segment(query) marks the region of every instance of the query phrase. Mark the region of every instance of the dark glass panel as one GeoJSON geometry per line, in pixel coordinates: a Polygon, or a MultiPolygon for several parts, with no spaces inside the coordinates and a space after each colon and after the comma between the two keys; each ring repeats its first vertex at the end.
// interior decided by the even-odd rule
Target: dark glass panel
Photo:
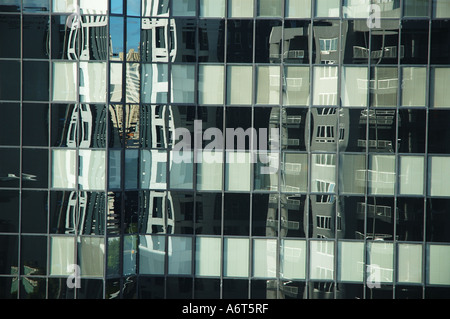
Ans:
{"type": "MultiPolygon", "coordinates": [[[[246,132],[250,132],[251,125],[252,121],[252,112],[251,108],[247,107],[228,107],[226,111],[225,120],[225,129],[229,129],[236,133],[237,128],[242,128],[246,132]]],[[[227,134],[225,131],[225,137],[226,149],[233,150],[241,149],[240,145],[238,138],[234,137],[234,142],[230,140],[226,140],[228,136],[233,137],[233,134],[227,134]],[[232,143],[235,147],[231,148],[232,143]]],[[[247,135],[245,138],[245,145],[244,149],[249,150],[250,148],[250,136],[247,135]]]]}
{"type": "Polygon", "coordinates": [[[40,101],[49,101],[49,63],[41,61],[23,61],[23,100],[40,101]]]}
{"type": "Polygon", "coordinates": [[[431,44],[430,51],[431,59],[430,64],[450,64],[450,20],[433,20],[431,26],[431,44]]]}
{"type": "Polygon", "coordinates": [[[18,278],[16,277],[0,277],[0,299],[17,299],[17,284],[18,278]]]}
{"type": "Polygon", "coordinates": [[[192,284],[193,286],[192,278],[176,277],[167,277],[166,280],[166,299],[192,299],[192,284]]]}
{"type": "Polygon", "coordinates": [[[366,287],[366,292],[365,299],[393,299],[393,287],[388,285],[381,285],[381,287],[379,288],[372,288],[366,287]]]}
{"type": "Polygon", "coordinates": [[[164,277],[150,277],[140,276],[138,283],[138,299],[164,299],[164,295],[165,279],[164,277]]]}
{"type": "Polygon", "coordinates": [[[450,289],[447,287],[426,287],[425,290],[425,299],[443,299],[447,300],[450,299],[450,289]]]}
{"type": "Polygon", "coordinates": [[[450,111],[446,110],[430,110],[428,114],[428,153],[445,154],[450,154],[450,147],[449,143],[445,143],[450,137],[450,130],[448,130],[448,124],[450,120],[450,111]]]}
{"type": "Polygon", "coordinates": [[[47,263],[47,237],[43,236],[21,236],[21,273],[27,276],[46,275],[47,263]]]}
{"type": "Polygon", "coordinates": [[[0,235],[0,252],[3,257],[0,260],[0,274],[11,275],[18,275],[18,236],[14,235],[0,235]]]}
{"type": "Polygon", "coordinates": [[[424,234],[424,202],[423,198],[411,198],[397,197],[397,222],[396,235],[398,240],[405,241],[422,241],[424,234]]]}
{"type": "MultiPolygon", "coordinates": [[[[279,223],[278,196],[275,194],[254,194],[252,201],[252,236],[278,236],[279,223]]],[[[288,226],[283,223],[281,226],[282,228],[288,226]]]]}
{"type": "Polygon", "coordinates": [[[170,192],[168,207],[169,211],[168,216],[174,221],[173,230],[171,226],[171,229],[167,233],[180,234],[193,234],[194,206],[194,196],[192,193],[170,192]]]}
{"type": "MultiPolygon", "coordinates": [[[[398,126],[398,143],[399,141],[398,151],[402,153],[425,153],[426,120],[426,110],[400,109],[398,115],[399,113],[398,126]]],[[[433,147],[437,145],[433,143],[433,147]]]]}
{"type": "Polygon", "coordinates": [[[304,108],[288,108],[282,109],[281,130],[281,148],[290,150],[305,151],[306,149],[307,137],[308,139],[309,124],[308,109],[304,108]]]}
{"type": "Polygon", "coordinates": [[[24,12],[43,13],[48,12],[50,9],[50,5],[49,0],[23,0],[23,10],[24,12]]]}
{"type": "Polygon", "coordinates": [[[79,203],[78,207],[79,213],[79,233],[89,235],[103,235],[105,231],[105,193],[101,192],[92,192],[80,191],[79,194],[79,203]]]}
{"type": "Polygon", "coordinates": [[[139,202],[139,233],[143,234],[146,233],[166,233],[168,229],[168,224],[166,224],[170,222],[167,215],[167,192],[147,191],[142,191],[138,193],[140,197],[139,202]]]}
{"type": "Polygon", "coordinates": [[[197,21],[192,19],[175,19],[175,23],[176,29],[173,31],[171,26],[170,32],[162,27],[157,28],[155,34],[156,38],[156,48],[166,48],[168,51],[167,45],[170,45],[171,51],[169,52],[175,56],[171,57],[173,62],[197,62],[196,53],[196,35],[197,21]],[[166,38],[170,33],[170,39],[168,42],[166,38]],[[177,33],[172,35],[172,32],[177,33]]]}
{"type": "Polygon", "coordinates": [[[282,48],[281,41],[277,40],[279,39],[281,40],[282,30],[282,25],[281,21],[277,20],[257,20],[256,24],[255,51],[255,63],[263,63],[276,62],[277,60],[276,58],[280,56],[282,48]]]}
{"type": "Polygon", "coordinates": [[[378,152],[391,153],[395,152],[396,148],[396,132],[397,118],[395,110],[380,110],[369,110],[369,152],[378,152]]]}
{"type": "Polygon", "coordinates": [[[366,238],[374,240],[393,240],[394,234],[394,210],[395,212],[394,200],[393,198],[375,197],[369,197],[367,201],[367,219],[366,238]]]}
{"type": "Polygon", "coordinates": [[[450,210],[450,200],[448,199],[429,198],[427,201],[427,210],[426,215],[427,219],[426,240],[432,242],[450,242],[450,233],[448,230],[450,226],[450,216],[448,213],[450,210]]]}
{"type": "MultiPolygon", "coordinates": [[[[20,15],[5,15],[1,14],[0,17],[0,28],[2,31],[0,34],[0,43],[4,44],[0,48],[0,58],[20,58],[21,46],[20,47],[21,39],[21,30],[20,32],[21,24],[20,15]]],[[[6,11],[1,9],[7,6],[5,6],[0,4],[0,11],[6,11]]],[[[18,1],[20,5],[20,0],[18,0],[18,1]]]]}
{"type": "Polygon", "coordinates": [[[341,214],[342,218],[342,233],[341,238],[348,239],[364,239],[364,235],[365,231],[364,229],[365,221],[365,201],[364,197],[344,196],[339,196],[339,210],[341,214]]]}
{"type": "Polygon", "coordinates": [[[21,221],[22,232],[27,233],[47,233],[48,207],[48,191],[31,191],[23,190],[22,193],[21,221]]]}
{"type": "Polygon", "coordinates": [[[220,279],[199,278],[195,278],[194,281],[194,298],[197,299],[219,299],[220,297],[220,279]]]}
{"type": "Polygon", "coordinates": [[[50,212],[49,219],[49,232],[56,234],[65,234],[74,233],[76,225],[72,223],[74,217],[77,213],[77,192],[73,191],[51,191],[50,194],[49,208],[50,212]]]}
{"type": "Polygon", "coordinates": [[[305,292],[306,286],[307,285],[303,282],[289,281],[282,281],[280,284],[280,289],[278,298],[281,299],[304,299],[306,291],[305,292]]]}
{"type": "Polygon", "coordinates": [[[381,20],[380,27],[381,28],[371,29],[371,48],[370,53],[371,63],[376,64],[397,64],[399,54],[404,55],[399,49],[399,20],[381,20]]]}
{"type": "Polygon", "coordinates": [[[428,47],[429,25],[428,21],[407,20],[402,22],[401,36],[400,59],[401,57],[400,63],[405,64],[427,64],[428,60],[428,47]]]}
{"type": "Polygon", "coordinates": [[[69,59],[69,41],[71,32],[73,33],[70,28],[67,27],[67,22],[70,16],[66,15],[53,15],[51,18],[51,55],[52,59],[69,59]]]}
{"type": "Polygon", "coordinates": [[[48,59],[50,55],[49,36],[50,38],[49,29],[50,29],[49,22],[49,16],[27,15],[23,15],[23,57],[25,58],[48,59]]]}
{"type": "Polygon", "coordinates": [[[105,281],[105,299],[120,299],[120,279],[110,279],[105,281]]]}
{"type": "Polygon", "coordinates": [[[123,278],[122,283],[122,298],[125,299],[136,299],[137,293],[137,278],[134,276],[131,276],[123,278]]]}
{"type": "Polygon", "coordinates": [[[75,290],[68,287],[67,284],[67,278],[49,278],[48,281],[48,299],[74,299],[74,294],[75,290]]]}
{"type": "Polygon", "coordinates": [[[353,109],[343,108],[340,112],[340,119],[339,117],[340,128],[343,128],[343,139],[340,138],[339,143],[339,151],[356,152],[366,152],[367,136],[367,116],[368,112],[367,110],[353,109]]]}
{"type": "Polygon", "coordinates": [[[80,282],[80,288],[77,289],[76,294],[76,298],[79,299],[103,299],[103,282],[102,280],[94,279],[81,279],[80,282]]]}
{"type": "Polygon", "coordinates": [[[49,104],[23,104],[22,111],[22,145],[27,146],[48,146],[49,128],[49,104]]]}
{"type": "Polygon", "coordinates": [[[224,62],[224,43],[225,39],[224,24],[224,20],[209,20],[200,20],[198,26],[199,34],[198,57],[198,62],[224,62]]]}
{"type": "Polygon", "coordinates": [[[241,63],[251,63],[253,60],[253,20],[236,20],[234,19],[227,22],[227,62],[232,63],[232,62],[241,63]]]}
{"type": "Polygon", "coordinates": [[[411,299],[415,300],[422,299],[423,297],[423,287],[421,286],[401,286],[397,285],[395,289],[395,299],[411,299]]]}
{"type": "Polygon", "coordinates": [[[344,284],[340,283],[337,285],[336,292],[336,298],[339,299],[363,299],[364,287],[362,284],[344,284]]]}
{"type": "Polygon", "coordinates": [[[130,234],[138,232],[138,217],[139,207],[144,205],[140,204],[139,191],[126,191],[124,197],[125,201],[124,206],[124,233],[130,234]]]}
{"type": "Polygon", "coordinates": [[[45,299],[46,297],[46,285],[47,287],[46,279],[44,278],[22,277],[21,280],[20,299],[45,299]]]}
{"type": "Polygon", "coordinates": [[[224,200],[224,235],[240,235],[247,236],[249,235],[250,217],[250,198],[249,194],[241,193],[225,193],[224,200]]]}
{"type": "Polygon", "coordinates": [[[108,202],[107,223],[106,227],[108,234],[119,234],[121,229],[122,204],[122,193],[116,192],[108,192],[108,199],[107,197],[108,202]]]}
{"type": "Polygon", "coordinates": [[[225,299],[248,299],[249,297],[248,298],[249,281],[245,279],[224,279],[222,285],[222,291],[223,289],[222,298],[225,299]]]}
{"type": "Polygon", "coordinates": [[[164,124],[166,124],[168,120],[168,109],[166,105],[141,105],[139,123],[140,127],[139,128],[140,146],[147,148],[168,148],[167,131],[167,125],[163,125],[158,121],[162,120],[164,124]]]}
{"type": "Polygon", "coordinates": [[[21,81],[20,70],[20,62],[12,61],[0,61],[0,100],[20,100],[20,90],[21,86],[20,81],[21,81]]]}
{"type": "Polygon", "coordinates": [[[20,146],[20,108],[19,104],[0,103],[0,145],[11,145],[20,146]]]}
{"type": "Polygon", "coordinates": [[[313,58],[313,63],[320,64],[337,64],[339,60],[340,42],[339,40],[340,24],[338,20],[320,20],[318,21],[314,21],[313,28],[314,37],[313,58]]]}
{"type": "Polygon", "coordinates": [[[48,188],[48,149],[22,149],[22,186],[26,188],[48,188]]]}
{"type": "Polygon", "coordinates": [[[251,280],[251,288],[250,299],[277,299],[278,284],[276,280],[251,280]]]}
{"type": "Polygon", "coordinates": [[[19,187],[20,175],[20,149],[16,149],[0,148],[0,187],[19,187]]]}
{"type": "Polygon", "coordinates": [[[4,4],[0,4],[0,11],[3,12],[19,12],[21,9],[21,0],[11,0],[4,4]]]}
{"type": "Polygon", "coordinates": [[[196,198],[195,229],[195,234],[221,235],[222,204],[222,195],[219,193],[197,193],[196,198]]]}

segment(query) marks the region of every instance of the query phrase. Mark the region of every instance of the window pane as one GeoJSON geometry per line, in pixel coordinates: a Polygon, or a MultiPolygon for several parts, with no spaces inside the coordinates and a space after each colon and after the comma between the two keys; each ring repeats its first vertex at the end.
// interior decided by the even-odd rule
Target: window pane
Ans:
{"type": "Polygon", "coordinates": [[[280,99],[279,95],[280,93],[280,67],[276,66],[258,66],[256,75],[257,81],[257,91],[256,104],[280,104],[280,99]]]}
{"type": "Polygon", "coordinates": [[[174,152],[170,152],[171,161],[170,168],[170,187],[178,189],[193,189],[193,156],[192,152],[187,151],[183,152],[186,154],[181,155],[177,152],[173,151],[174,152]]]}
{"type": "Polygon", "coordinates": [[[368,185],[370,194],[375,194],[394,195],[395,175],[395,155],[369,155],[368,185]]]}
{"type": "Polygon", "coordinates": [[[42,61],[23,61],[23,100],[44,101],[49,101],[49,63],[42,61]]]}
{"type": "Polygon", "coordinates": [[[143,149],[141,152],[140,163],[141,161],[140,178],[140,187],[144,189],[166,189],[166,180],[167,156],[167,152],[160,150],[147,150],[143,149]]]}
{"type": "Polygon", "coordinates": [[[339,248],[338,257],[339,264],[338,265],[338,281],[343,282],[363,282],[364,274],[364,242],[344,242],[340,241],[338,244],[339,248]]]}
{"type": "Polygon", "coordinates": [[[108,188],[112,189],[121,187],[121,150],[110,150],[109,153],[109,167],[108,184],[108,188]]]}
{"type": "Polygon", "coordinates": [[[272,278],[276,277],[277,251],[277,241],[274,239],[253,239],[253,277],[272,278]]]}
{"type": "Polygon", "coordinates": [[[320,0],[316,0],[315,3],[315,16],[318,17],[339,17],[340,0],[330,0],[324,1],[320,0]]]}
{"type": "Polygon", "coordinates": [[[398,262],[398,282],[405,283],[422,283],[422,245],[418,244],[398,244],[398,254],[397,258],[398,262]]]}
{"type": "Polygon", "coordinates": [[[82,237],[78,239],[78,263],[81,269],[81,275],[84,277],[94,276],[97,277],[102,277],[104,272],[104,257],[105,249],[104,238],[92,237],[82,237]]]}
{"type": "Polygon", "coordinates": [[[429,16],[428,11],[429,6],[430,2],[429,0],[411,0],[407,1],[403,2],[404,17],[425,17],[429,16]]]}
{"type": "Polygon", "coordinates": [[[142,64],[142,76],[143,78],[141,90],[141,98],[143,103],[168,103],[168,64],[142,64]]]}
{"type": "Polygon", "coordinates": [[[197,190],[222,190],[223,178],[223,151],[217,151],[211,152],[206,150],[201,152],[198,156],[201,156],[201,162],[197,164],[197,190]]]}
{"type": "Polygon", "coordinates": [[[357,1],[351,0],[344,0],[343,9],[343,14],[344,18],[367,18],[369,17],[370,9],[370,0],[361,0],[357,1]]]}
{"type": "Polygon", "coordinates": [[[311,16],[311,0],[287,0],[286,2],[285,15],[286,17],[291,18],[310,18],[311,16]]]}
{"type": "Polygon", "coordinates": [[[93,103],[97,102],[101,103],[106,101],[106,63],[80,62],[80,102],[93,103]]]}
{"type": "Polygon", "coordinates": [[[252,156],[250,152],[238,152],[226,151],[225,184],[225,190],[230,191],[250,191],[251,175],[251,156],[252,156]]]}
{"type": "Polygon", "coordinates": [[[200,17],[224,17],[225,15],[225,0],[200,0],[200,17]]]}
{"type": "Polygon", "coordinates": [[[335,192],[336,178],[336,154],[311,154],[311,191],[314,192],[327,193],[331,193],[335,192]]]}
{"type": "MultiPolygon", "coordinates": [[[[0,39],[1,43],[6,43],[9,45],[5,45],[0,48],[0,58],[20,58],[21,45],[21,37],[20,33],[21,23],[21,15],[4,15],[3,13],[0,17],[0,27],[2,31],[0,35],[0,39]]],[[[0,11],[5,11],[2,10],[2,6],[0,3],[0,11]]],[[[8,7],[12,8],[12,6],[6,6],[6,4],[3,8],[8,7]]],[[[18,0],[19,8],[20,6],[20,0],[18,0]]]]}
{"type": "Polygon", "coordinates": [[[51,188],[75,188],[76,184],[76,150],[62,150],[56,149],[52,151],[52,181],[51,188]]]}
{"type": "Polygon", "coordinates": [[[282,180],[282,192],[307,192],[308,162],[308,154],[287,153],[283,153],[283,159],[281,175],[282,174],[281,182],[282,180]]]}
{"type": "Polygon", "coordinates": [[[334,242],[330,241],[317,241],[315,240],[310,242],[310,279],[325,280],[330,280],[334,279],[334,242]]]}
{"type": "Polygon", "coordinates": [[[254,7],[253,1],[243,0],[229,0],[228,5],[228,13],[229,17],[253,17],[253,13],[254,7]]]}
{"type": "Polygon", "coordinates": [[[359,106],[366,107],[368,99],[368,69],[365,67],[343,67],[342,72],[342,89],[341,94],[342,106],[359,106]]]}
{"type": "Polygon", "coordinates": [[[373,67],[371,70],[371,76],[369,84],[371,97],[370,106],[381,107],[397,107],[398,81],[398,71],[397,67],[373,67]]]}
{"type": "Polygon", "coordinates": [[[340,193],[347,194],[364,194],[365,190],[366,180],[366,156],[362,154],[340,154],[340,164],[339,185],[339,189],[340,193]]]}
{"type": "Polygon", "coordinates": [[[425,67],[402,67],[402,99],[401,106],[426,106],[426,87],[427,71],[425,67]]]}
{"type": "Polygon", "coordinates": [[[450,167],[450,157],[429,156],[428,181],[428,195],[433,196],[450,196],[450,170],[447,168],[450,167]]]}
{"type": "Polygon", "coordinates": [[[195,275],[200,276],[220,276],[221,254],[221,238],[204,237],[200,237],[196,237],[196,245],[195,268],[195,275]]]}
{"type": "Polygon", "coordinates": [[[287,106],[297,105],[302,106],[308,106],[309,104],[310,94],[309,67],[288,66],[284,68],[284,76],[283,83],[284,89],[283,100],[283,104],[287,106]]]}
{"type": "Polygon", "coordinates": [[[195,65],[185,65],[173,64],[172,67],[172,71],[171,75],[173,87],[172,90],[172,102],[177,103],[194,103],[194,99],[195,97],[194,93],[195,83],[195,65]]]}
{"type": "Polygon", "coordinates": [[[400,60],[402,64],[427,64],[428,60],[429,21],[423,20],[425,21],[412,20],[402,21],[401,35],[400,60]]]}
{"type": "Polygon", "coordinates": [[[248,277],[249,267],[249,238],[229,238],[225,237],[224,240],[224,267],[223,271],[225,277],[248,277]]]}
{"type": "Polygon", "coordinates": [[[164,275],[165,261],[165,236],[148,235],[146,236],[140,236],[139,247],[139,274],[157,274],[164,275]]]}
{"type": "Polygon", "coordinates": [[[282,16],[282,0],[257,0],[257,15],[261,17],[262,16],[271,17],[278,16],[282,16]]]}
{"type": "Polygon", "coordinates": [[[198,81],[199,89],[199,104],[223,104],[223,97],[224,91],[223,87],[224,79],[224,67],[219,65],[199,65],[199,83],[198,81]]]}
{"type": "Polygon", "coordinates": [[[252,103],[253,81],[252,70],[252,66],[228,66],[227,71],[227,104],[240,104],[247,105],[252,103]]]}
{"type": "Polygon", "coordinates": [[[289,279],[306,279],[306,241],[302,240],[292,240],[284,239],[281,243],[280,270],[282,278],[289,279]]]}
{"type": "Polygon", "coordinates": [[[399,193],[403,195],[423,195],[424,191],[424,157],[420,156],[401,156],[399,166],[400,164],[400,176],[399,193]]]}
{"type": "Polygon", "coordinates": [[[450,268],[450,246],[446,245],[436,245],[428,244],[427,249],[427,273],[426,284],[450,285],[450,272],[448,271],[450,268]]]}
{"type": "Polygon", "coordinates": [[[433,18],[449,18],[450,16],[450,3],[446,0],[433,0],[433,18]]]}
{"type": "Polygon", "coordinates": [[[77,64],[74,62],[53,62],[53,81],[52,94],[53,92],[52,101],[77,101],[77,64]]]}
{"type": "Polygon", "coordinates": [[[79,178],[78,182],[80,186],[80,189],[87,190],[92,190],[97,189],[101,190],[105,188],[105,151],[99,150],[79,150],[79,178]]]}
{"type": "Polygon", "coordinates": [[[314,89],[313,96],[313,105],[337,105],[337,100],[338,68],[336,67],[328,66],[326,67],[314,67],[314,80],[313,85],[314,89]]]}
{"type": "Polygon", "coordinates": [[[196,0],[180,0],[176,1],[172,1],[172,12],[174,16],[195,16],[196,14],[196,0]]]}
{"type": "Polygon", "coordinates": [[[192,237],[182,237],[170,236],[168,244],[168,274],[175,275],[191,275],[192,269],[192,237]]]}
{"type": "Polygon", "coordinates": [[[450,84],[450,68],[431,68],[431,76],[430,81],[431,83],[430,88],[431,102],[431,106],[437,108],[442,107],[446,107],[444,108],[450,107],[450,91],[448,88],[450,84]]]}
{"type": "Polygon", "coordinates": [[[75,237],[55,236],[50,236],[50,275],[66,276],[71,274],[71,269],[68,267],[76,262],[74,262],[75,254],[75,237]]]}
{"type": "Polygon", "coordinates": [[[368,242],[367,247],[367,257],[368,273],[371,273],[367,279],[368,282],[377,283],[391,283],[393,280],[393,243],[384,243],[368,242]]]}

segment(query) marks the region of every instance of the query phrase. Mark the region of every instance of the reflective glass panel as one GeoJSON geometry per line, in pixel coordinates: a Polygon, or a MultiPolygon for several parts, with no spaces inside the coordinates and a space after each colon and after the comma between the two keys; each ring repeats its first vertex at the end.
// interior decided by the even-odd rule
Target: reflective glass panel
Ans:
{"type": "Polygon", "coordinates": [[[174,103],[194,103],[195,93],[195,65],[179,64],[173,64],[172,67],[171,80],[172,78],[172,96],[171,101],[174,103]]]}
{"type": "Polygon", "coordinates": [[[333,241],[321,241],[315,240],[310,242],[310,259],[309,264],[310,270],[309,275],[311,280],[330,280],[334,279],[334,264],[335,260],[334,243],[333,241]]]}
{"type": "Polygon", "coordinates": [[[241,66],[236,65],[234,66],[227,66],[227,104],[240,104],[247,105],[252,103],[253,81],[253,71],[252,66],[241,66]]]}
{"type": "Polygon", "coordinates": [[[302,240],[292,240],[284,239],[281,241],[280,262],[281,274],[282,278],[289,279],[306,279],[306,241],[302,240]]]}
{"type": "Polygon", "coordinates": [[[287,106],[305,106],[309,105],[310,94],[309,67],[292,66],[288,66],[284,68],[283,89],[283,104],[287,106]]]}
{"type": "Polygon", "coordinates": [[[253,1],[239,0],[229,0],[228,3],[228,16],[231,17],[236,18],[249,17],[253,17],[254,13],[254,6],[253,1]]]}
{"type": "Polygon", "coordinates": [[[223,275],[226,277],[248,277],[249,269],[249,255],[250,243],[248,238],[241,238],[226,237],[224,240],[224,256],[223,275]]]}
{"type": "Polygon", "coordinates": [[[50,236],[50,252],[49,275],[62,276],[67,276],[71,274],[69,265],[74,264],[75,254],[75,237],[61,236],[50,236]]]}
{"type": "Polygon", "coordinates": [[[182,237],[170,236],[168,239],[168,274],[175,275],[191,275],[192,271],[192,237],[182,237]]]}
{"type": "Polygon", "coordinates": [[[276,66],[258,66],[256,70],[256,104],[280,104],[280,67],[276,66]]]}
{"type": "Polygon", "coordinates": [[[343,282],[363,282],[364,274],[364,242],[351,242],[339,241],[338,244],[338,281],[343,282]]]}
{"type": "MultiPolygon", "coordinates": [[[[20,42],[21,37],[20,33],[21,23],[20,15],[8,15],[0,14],[0,27],[2,31],[0,35],[0,39],[1,43],[8,43],[8,45],[5,45],[0,48],[0,58],[20,58],[21,40],[20,42]]],[[[13,4],[7,5],[3,3],[0,6],[0,11],[4,12],[10,10],[4,10],[8,7],[13,10],[14,10],[13,4]]],[[[20,8],[20,0],[18,2],[18,8],[20,8]]],[[[12,0],[7,0],[10,2],[12,0]]]]}
{"type": "Polygon", "coordinates": [[[213,237],[203,237],[200,236],[196,237],[195,256],[195,276],[220,276],[220,270],[222,261],[221,252],[221,239],[213,237]]]}
{"type": "Polygon", "coordinates": [[[314,67],[313,82],[313,105],[337,105],[338,99],[338,94],[337,90],[338,84],[338,68],[331,66],[324,66],[322,67],[314,67]]]}
{"type": "Polygon", "coordinates": [[[446,108],[450,107],[450,90],[447,89],[450,77],[450,68],[440,68],[436,67],[431,69],[430,82],[430,90],[431,100],[430,102],[432,107],[437,108],[446,108]]]}
{"type": "Polygon", "coordinates": [[[367,262],[369,278],[367,280],[368,282],[375,283],[392,283],[393,279],[394,251],[394,247],[392,243],[372,242],[368,242],[367,247],[367,262]]]}
{"type": "Polygon", "coordinates": [[[402,83],[401,81],[402,89],[401,106],[426,106],[426,91],[427,87],[426,83],[427,77],[427,71],[425,67],[403,67],[402,70],[402,83]]]}
{"type": "Polygon", "coordinates": [[[199,104],[223,104],[224,96],[224,90],[223,86],[224,82],[224,67],[220,65],[207,65],[199,64],[198,85],[198,100],[199,104]]]}
{"type": "Polygon", "coordinates": [[[450,265],[450,245],[440,245],[428,244],[426,248],[427,250],[427,273],[426,284],[443,284],[447,285],[450,284],[450,274],[447,270],[449,269],[450,265]]]}
{"type": "Polygon", "coordinates": [[[273,239],[253,239],[253,258],[252,273],[253,277],[268,278],[272,278],[276,277],[277,252],[277,241],[273,239]]]}
{"type": "Polygon", "coordinates": [[[225,15],[225,0],[200,0],[200,12],[199,16],[202,17],[224,17],[225,15]]]}
{"type": "Polygon", "coordinates": [[[152,236],[149,235],[145,236],[140,236],[139,245],[139,274],[158,274],[163,275],[165,272],[165,263],[166,249],[165,236],[160,236],[154,235],[152,236]]]}
{"type": "Polygon", "coordinates": [[[450,157],[430,156],[428,164],[428,174],[429,178],[428,183],[428,196],[450,196],[450,173],[448,169],[450,162],[450,157]]]}
{"type": "Polygon", "coordinates": [[[253,20],[244,20],[232,19],[227,22],[227,62],[244,63],[251,63],[253,60],[253,20]]]}
{"type": "Polygon", "coordinates": [[[285,6],[285,17],[290,18],[310,18],[311,16],[311,0],[287,0],[285,6]]]}
{"type": "Polygon", "coordinates": [[[422,245],[418,244],[411,244],[399,243],[398,246],[398,277],[397,281],[403,283],[422,283],[422,258],[423,254],[422,249],[422,245]]]}

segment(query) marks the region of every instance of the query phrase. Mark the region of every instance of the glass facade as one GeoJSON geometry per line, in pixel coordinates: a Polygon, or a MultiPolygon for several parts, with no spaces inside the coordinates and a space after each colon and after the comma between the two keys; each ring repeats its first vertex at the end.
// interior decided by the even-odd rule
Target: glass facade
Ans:
{"type": "Polygon", "coordinates": [[[94,299],[137,298],[305,299],[450,298],[450,155],[448,122],[450,117],[450,6],[447,0],[94,0],[3,0],[0,4],[0,220],[0,298],[94,299]],[[72,288],[67,279],[75,273],[80,285],[72,288]],[[180,141],[195,147],[179,153],[180,141]]]}

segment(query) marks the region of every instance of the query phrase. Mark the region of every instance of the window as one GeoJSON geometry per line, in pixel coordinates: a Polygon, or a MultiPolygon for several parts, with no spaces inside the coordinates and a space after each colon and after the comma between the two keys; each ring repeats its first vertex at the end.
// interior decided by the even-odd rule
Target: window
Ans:
{"type": "Polygon", "coordinates": [[[310,280],[334,280],[334,242],[331,241],[315,240],[310,242],[310,280]]]}
{"type": "Polygon", "coordinates": [[[241,0],[229,0],[228,3],[228,13],[229,17],[237,18],[240,17],[253,17],[253,12],[254,8],[253,1],[241,0]]]}
{"type": "Polygon", "coordinates": [[[221,239],[213,237],[206,237],[196,236],[195,269],[195,274],[198,276],[220,276],[221,256],[221,239]]]}
{"type": "Polygon", "coordinates": [[[302,240],[296,240],[284,239],[281,241],[280,262],[280,276],[285,279],[306,279],[306,241],[302,240]]]}
{"type": "Polygon", "coordinates": [[[249,269],[249,255],[250,243],[248,238],[242,238],[224,237],[224,267],[223,271],[225,277],[248,277],[249,269]]]}
{"type": "Polygon", "coordinates": [[[364,242],[354,242],[338,241],[338,281],[343,282],[363,282],[364,274],[364,242]]]}
{"type": "Polygon", "coordinates": [[[205,65],[199,64],[199,79],[198,83],[199,87],[199,104],[218,104],[222,105],[224,97],[224,90],[223,86],[224,82],[224,67],[219,65],[205,65]]]}
{"type": "Polygon", "coordinates": [[[448,168],[450,164],[450,157],[431,156],[429,157],[428,178],[428,196],[450,196],[450,172],[448,168]]]}
{"type": "Polygon", "coordinates": [[[253,277],[268,278],[276,278],[276,273],[277,255],[276,253],[277,249],[276,240],[272,239],[253,239],[253,263],[252,267],[253,271],[253,277]]]}

